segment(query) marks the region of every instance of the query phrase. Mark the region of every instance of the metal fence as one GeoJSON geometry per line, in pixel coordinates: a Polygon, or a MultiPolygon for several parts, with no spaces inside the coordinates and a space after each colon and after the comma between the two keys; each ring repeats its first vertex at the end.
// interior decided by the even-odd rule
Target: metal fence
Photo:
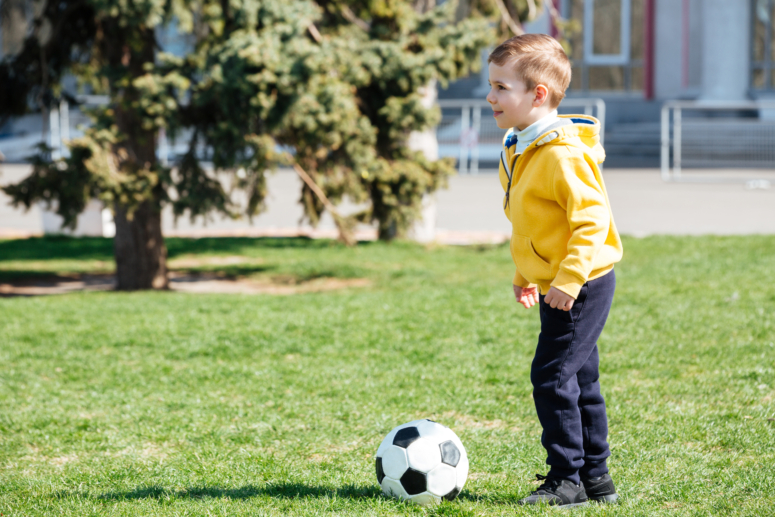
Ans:
{"type": "MultiPolygon", "coordinates": [[[[442,111],[442,119],[436,130],[440,157],[454,157],[458,159],[458,172],[475,174],[483,170],[497,170],[505,130],[497,127],[490,104],[485,99],[448,99],[437,101],[442,111]]],[[[580,112],[586,115],[595,116],[601,123],[600,139],[603,144],[605,121],[605,102],[600,98],[566,98],[558,108],[559,114],[576,114],[580,112]]]]}
{"type": "MultiPolygon", "coordinates": [[[[457,159],[459,172],[475,174],[484,170],[497,171],[505,130],[497,127],[490,104],[482,99],[439,100],[443,118],[436,129],[440,157],[453,157],[457,159]]],[[[90,120],[80,109],[106,104],[109,100],[107,96],[79,96],[79,109],[70,109],[67,102],[63,101],[49,113],[48,145],[52,148],[52,159],[58,159],[69,154],[64,142],[82,135],[81,127],[89,125],[90,120]]],[[[605,123],[605,103],[601,98],[570,98],[563,101],[558,111],[562,114],[572,114],[581,113],[596,117],[601,123],[600,139],[603,144],[605,123]]],[[[175,142],[170,142],[162,130],[159,135],[157,154],[162,163],[166,164],[168,159],[186,151],[185,134],[175,142]]],[[[203,156],[208,153],[202,148],[203,156]]]]}
{"type": "Polygon", "coordinates": [[[721,182],[743,182],[760,181],[744,177],[721,177],[698,173],[688,177],[682,175],[683,169],[753,168],[764,169],[775,169],[775,102],[755,101],[726,102],[672,101],[664,104],[661,113],[661,174],[664,181],[721,182]]]}

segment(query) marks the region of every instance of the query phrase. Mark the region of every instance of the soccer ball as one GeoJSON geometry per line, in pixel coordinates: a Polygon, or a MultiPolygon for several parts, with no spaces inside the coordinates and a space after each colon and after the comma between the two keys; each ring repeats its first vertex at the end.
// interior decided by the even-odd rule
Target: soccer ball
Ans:
{"type": "Polygon", "coordinates": [[[379,447],[376,456],[376,473],[378,482],[385,494],[422,505],[436,504],[443,499],[451,501],[459,494],[467,478],[469,465],[465,448],[455,433],[447,427],[427,419],[413,421],[396,427],[388,434],[379,447]]]}

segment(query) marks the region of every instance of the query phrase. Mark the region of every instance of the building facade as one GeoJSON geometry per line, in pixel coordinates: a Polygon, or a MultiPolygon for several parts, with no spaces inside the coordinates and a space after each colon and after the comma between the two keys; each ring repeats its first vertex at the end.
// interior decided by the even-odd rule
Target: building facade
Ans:
{"type": "MultiPolygon", "coordinates": [[[[659,130],[660,110],[663,103],[670,100],[691,100],[717,102],[775,98],[775,0],[550,0],[562,19],[558,23],[546,8],[539,18],[525,25],[526,32],[547,34],[563,37],[568,44],[573,65],[573,77],[567,97],[598,97],[606,102],[606,146],[610,163],[615,166],[656,167],[659,163],[660,134],[659,130]]],[[[484,55],[481,75],[462,80],[439,92],[440,99],[485,97],[488,88],[486,60],[484,55]]]]}
{"type": "MultiPolygon", "coordinates": [[[[547,0],[555,9],[543,9],[541,16],[524,27],[528,32],[549,34],[563,38],[567,42],[573,65],[573,77],[568,97],[601,98],[606,102],[606,141],[610,164],[617,166],[653,167],[659,164],[659,110],[665,101],[681,99],[713,102],[775,98],[775,0],[547,0]],[[552,17],[552,11],[559,14],[559,20],[552,17]]],[[[29,2],[8,2],[11,7],[0,25],[0,55],[18,50],[27,31],[26,27],[33,14],[29,2]]],[[[458,99],[485,98],[487,90],[486,52],[481,73],[454,83],[438,92],[439,99],[458,99]]],[[[32,143],[40,133],[40,116],[13,120],[0,127],[0,152],[17,159],[8,143],[26,133],[32,143]]],[[[179,50],[191,43],[180,37],[173,26],[159,33],[160,43],[169,51],[179,50]]]]}

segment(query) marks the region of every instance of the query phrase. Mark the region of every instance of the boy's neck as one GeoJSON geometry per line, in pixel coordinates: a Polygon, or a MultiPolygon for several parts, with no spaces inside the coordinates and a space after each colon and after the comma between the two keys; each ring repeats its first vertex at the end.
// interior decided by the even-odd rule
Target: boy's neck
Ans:
{"type": "Polygon", "coordinates": [[[528,127],[532,125],[542,119],[555,114],[556,108],[549,108],[545,106],[542,106],[532,111],[529,116],[524,123],[524,127],[515,126],[518,131],[522,131],[528,127]]]}

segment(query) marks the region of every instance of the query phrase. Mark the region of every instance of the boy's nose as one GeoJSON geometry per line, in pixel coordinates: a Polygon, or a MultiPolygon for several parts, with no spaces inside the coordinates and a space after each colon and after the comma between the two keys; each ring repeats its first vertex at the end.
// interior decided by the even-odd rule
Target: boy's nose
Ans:
{"type": "Polygon", "coordinates": [[[487,95],[486,98],[487,101],[491,104],[495,104],[495,98],[494,98],[492,90],[490,90],[487,95]]]}

